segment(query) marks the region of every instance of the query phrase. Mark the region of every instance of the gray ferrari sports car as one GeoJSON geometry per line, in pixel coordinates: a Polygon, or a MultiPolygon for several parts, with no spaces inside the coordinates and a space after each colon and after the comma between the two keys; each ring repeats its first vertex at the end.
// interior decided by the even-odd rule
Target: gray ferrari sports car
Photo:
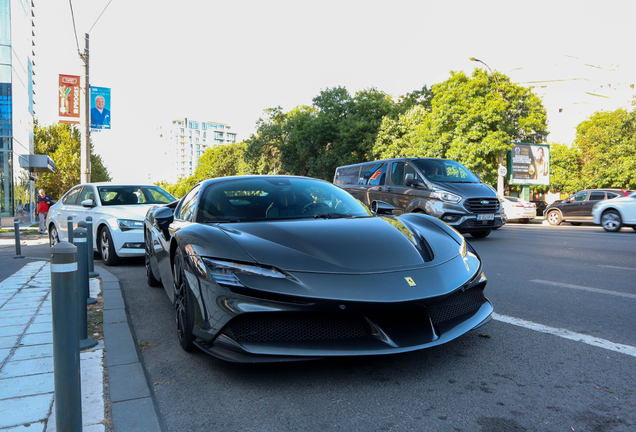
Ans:
{"type": "Polygon", "coordinates": [[[162,286],[175,306],[178,340],[185,351],[198,348],[222,359],[237,362],[268,362],[312,359],[333,356],[379,355],[406,352],[443,344],[490,321],[493,307],[484,294],[486,279],[479,256],[463,237],[440,220],[421,214],[406,214],[394,218],[390,204],[375,200],[370,209],[333,184],[310,178],[286,176],[240,176],[219,178],[200,182],[180,201],[151,209],[145,217],[146,272],[150,286],[162,286]]]}

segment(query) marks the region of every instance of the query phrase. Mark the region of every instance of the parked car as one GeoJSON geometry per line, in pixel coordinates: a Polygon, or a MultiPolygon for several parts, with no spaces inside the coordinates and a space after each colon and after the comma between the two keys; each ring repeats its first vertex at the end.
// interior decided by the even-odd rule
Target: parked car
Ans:
{"type": "Polygon", "coordinates": [[[550,205],[545,209],[545,219],[552,225],[558,225],[565,221],[577,226],[585,222],[593,222],[592,208],[600,201],[607,199],[629,196],[629,191],[618,189],[592,189],[578,192],[564,200],[550,205]]]}
{"type": "Polygon", "coordinates": [[[88,216],[92,216],[93,230],[93,249],[100,252],[104,265],[115,265],[120,257],[144,256],[143,219],[148,210],[152,205],[165,204],[177,199],[158,186],[148,185],[131,185],[107,183],[90,183],[76,186],[71,189],[55,204],[49,210],[46,223],[51,245],[68,238],[68,217],[71,215],[75,228],[80,221],[85,221],[88,216]]]}
{"type": "Polygon", "coordinates": [[[521,223],[527,223],[531,220],[536,218],[536,204],[514,197],[506,196],[501,198],[501,201],[503,206],[507,221],[517,221],[521,223]]]}
{"type": "Polygon", "coordinates": [[[594,223],[602,225],[605,230],[611,232],[619,231],[624,226],[629,226],[636,231],[636,192],[632,192],[628,197],[622,197],[599,202],[594,206],[592,212],[594,219],[594,223]]]}
{"type": "Polygon", "coordinates": [[[530,202],[535,204],[536,208],[536,216],[543,216],[544,212],[548,205],[545,201],[541,200],[531,200],[530,202]]]}
{"type": "Polygon", "coordinates": [[[178,341],[186,352],[197,348],[222,359],[237,362],[270,362],[313,359],[322,357],[391,354],[417,350],[445,343],[489,321],[494,308],[484,294],[486,282],[479,256],[461,235],[438,219],[422,214],[392,215],[393,207],[381,201],[373,201],[371,210],[343,190],[326,181],[294,176],[241,176],[216,178],[199,183],[178,203],[151,209],[144,220],[148,285],[161,285],[175,306],[178,341]]]}
{"type": "Polygon", "coordinates": [[[488,236],[492,229],[502,226],[501,207],[495,190],[487,185],[460,163],[451,160],[431,158],[397,158],[337,167],[333,183],[345,190],[368,206],[375,200],[385,201],[393,206],[396,214],[415,213],[423,213],[440,219],[460,232],[479,238],[488,236]]]}

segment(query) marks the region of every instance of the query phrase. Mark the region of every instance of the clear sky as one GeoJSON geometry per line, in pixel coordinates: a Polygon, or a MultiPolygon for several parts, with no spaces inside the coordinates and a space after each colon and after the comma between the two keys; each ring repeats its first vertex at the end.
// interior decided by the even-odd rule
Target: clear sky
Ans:
{"type": "Polygon", "coordinates": [[[115,181],[160,181],[162,173],[157,164],[156,127],[171,119],[184,117],[231,124],[241,141],[254,132],[255,124],[265,108],[281,106],[286,112],[298,105],[307,104],[323,89],[343,85],[351,93],[372,86],[395,97],[447,79],[451,70],[471,72],[479,64],[469,61],[469,56],[481,59],[493,69],[509,74],[514,69],[557,62],[568,55],[590,65],[635,63],[636,1],[556,1],[464,1],[331,1],[151,0],[35,0],[36,64],[36,117],[43,125],[57,122],[57,74],[81,75],[83,84],[84,69],[77,50],[84,51],[84,34],[90,31],[90,73],[92,85],[112,88],[112,130],[93,134],[96,150],[104,160],[115,181]],[[71,14],[71,3],[75,18],[77,44],[71,14]]]}

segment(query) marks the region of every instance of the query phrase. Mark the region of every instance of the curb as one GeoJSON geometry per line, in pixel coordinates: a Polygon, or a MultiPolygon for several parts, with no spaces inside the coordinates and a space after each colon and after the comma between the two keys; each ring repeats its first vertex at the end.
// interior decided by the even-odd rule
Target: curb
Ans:
{"type": "Polygon", "coordinates": [[[103,327],[105,348],[105,365],[107,369],[113,426],[113,431],[165,432],[167,429],[159,410],[155,398],[153,389],[150,385],[147,374],[140,360],[136,342],[127,314],[126,308],[119,281],[115,276],[100,265],[95,267],[102,279],[102,293],[104,301],[103,316],[103,327]]]}

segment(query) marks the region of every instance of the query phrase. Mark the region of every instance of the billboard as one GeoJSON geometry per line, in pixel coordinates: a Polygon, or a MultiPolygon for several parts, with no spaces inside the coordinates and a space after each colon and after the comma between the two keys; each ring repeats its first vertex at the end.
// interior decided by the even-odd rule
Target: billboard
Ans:
{"type": "Polygon", "coordinates": [[[58,100],[59,104],[58,111],[58,122],[61,123],[80,124],[80,99],[81,95],[80,84],[80,76],[65,75],[59,74],[59,96],[58,100]]]}
{"type": "Polygon", "coordinates": [[[90,86],[90,93],[91,108],[90,113],[90,127],[92,131],[111,129],[111,113],[110,108],[111,101],[110,88],[90,86]]]}
{"type": "Polygon", "coordinates": [[[508,161],[509,183],[519,185],[549,185],[550,180],[549,171],[550,149],[548,145],[520,143],[514,143],[514,146],[508,156],[508,161]]]}

